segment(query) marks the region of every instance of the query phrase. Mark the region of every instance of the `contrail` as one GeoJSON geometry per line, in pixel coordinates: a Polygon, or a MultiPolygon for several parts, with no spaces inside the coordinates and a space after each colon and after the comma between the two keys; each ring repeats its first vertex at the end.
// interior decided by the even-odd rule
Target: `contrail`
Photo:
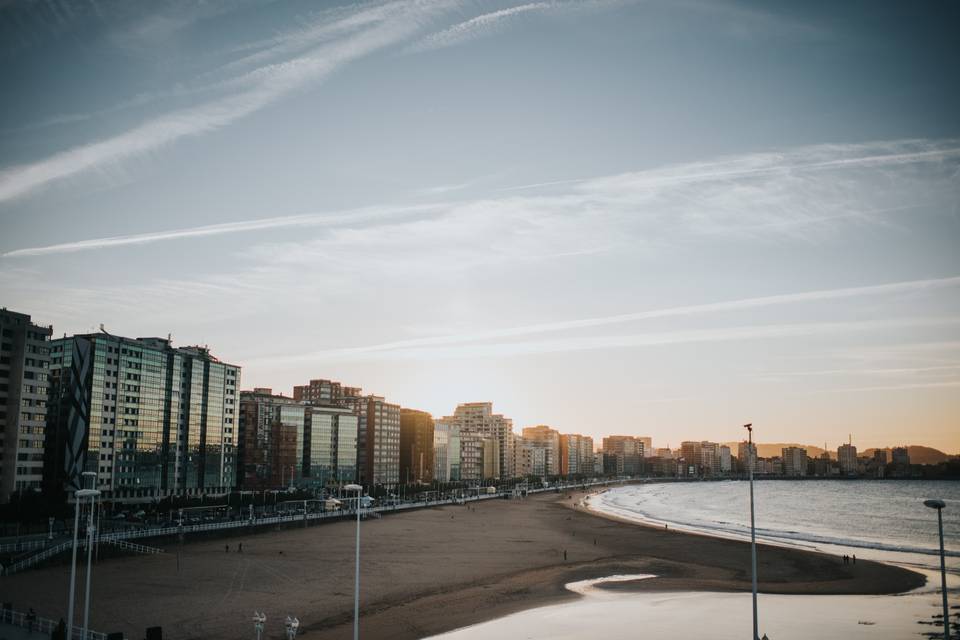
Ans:
{"type": "Polygon", "coordinates": [[[110,248],[119,246],[147,244],[169,240],[218,235],[275,228],[348,225],[415,213],[429,213],[442,209],[444,203],[435,203],[408,207],[368,208],[343,213],[327,214],[308,214],[259,219],[148,233],[134,234],[92,239],[31,248],[18,249],[2,254],[2,257],[13,258],[110,248]]]}

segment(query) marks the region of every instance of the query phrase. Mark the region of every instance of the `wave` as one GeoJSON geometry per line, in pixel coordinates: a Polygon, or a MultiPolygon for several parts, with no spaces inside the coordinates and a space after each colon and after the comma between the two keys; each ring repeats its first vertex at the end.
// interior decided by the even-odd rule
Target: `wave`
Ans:
{"type": "MultiPolygon", "coordinates": [[[[889,542],[861,539],[852,537],[815,534],[809,532],[784,529],[757,527],[756,532],[758,540],[816,549],[818,544],[852,548],[857,548],[894,553],[939,556],[939,548],[934,548],[889,542]]],[[[609,491],[595,497],[600,499],[588,501],[588,507],[593,510],[651,525],[667,525],[680,529],[728,538],[749,539],[750,528],[736,523],[722,521],[706,522],[695,520],[686,521],[655,516],[637,508],[636,505],[624,505],[612,503],[608,500],[620,497],[609,491]]],[[[960,557],[960,551],[947,549],[944,554],[948,557],[960,557]]]]}

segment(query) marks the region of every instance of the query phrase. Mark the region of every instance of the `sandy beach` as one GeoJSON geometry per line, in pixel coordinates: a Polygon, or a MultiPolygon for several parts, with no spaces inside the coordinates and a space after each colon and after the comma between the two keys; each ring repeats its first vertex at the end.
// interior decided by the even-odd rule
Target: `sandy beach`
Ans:
{"type": "MultiPolygon", "coordinates": [[[[648,527],[596,515],[578,506],[582,494],[566,493],[427,509],[363,521],[361,537],[361,636],[368,638],[421,638],[521,610],[580,597],[565,590],[566,582],[614,574],[651,573],[660,577],[617,587],[641,590],[749,591],[749,547],[747,543],[648,527]]],[[[251,612],[262,609],[268,616],[265,638],[283,638],[283,619],[290,614],[301,618],[301,635],[313,638],[347,638],[352,636],[354,523],[345,521],[220,539],[189,540],[180,548],[172,538],[159,541],[166,554],[105,559],[94,567],[91,624],[97,631],[124,631],[130,639],[140,639],[146,626],[161,625],[167,638],[252,638],[251,612]]],[[[760,590],[766,593],[841,594],[881,594],[902,592],[924,584],[924,576],[901,568],[864,561],[845,566],[836,556],[762,545],[759,555],[760,590]]],[[[55,618],[66,614],[69,566],[61,564],[0,578],[0,600],[55,618]]]]}

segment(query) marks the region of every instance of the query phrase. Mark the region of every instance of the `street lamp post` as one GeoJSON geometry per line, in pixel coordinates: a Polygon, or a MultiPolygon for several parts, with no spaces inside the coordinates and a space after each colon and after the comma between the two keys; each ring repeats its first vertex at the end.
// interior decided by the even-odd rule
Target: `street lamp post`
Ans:
{"type": "Polygon", "coordinates": [[[750,505],[751,545],[752,587],[752,608],[753,640],[759,640],[758,629],[757,584],[757,559],[755,529],[754,492],[753,474],[754,456],[752,441],[752,423],[743,426],[748,430],[748,457],[749,479],[750,505]]]}
{"type": "Polygon", "coordinates": [[[91,510],[92,508],[92,498],[99,494],[99,491],[92,489],[79,489],[74,492],[75,524],[74,522],[73,542],[68,609],[67,638],[73,639],[73,633],[75,596],[77,553],[80,510],[83,498],[91,497],[91,510]]]}
{"type": "Polygon", "coordinates": [[[357,511],[356,534],[355,561],[355,572],[354,615],[353,636],[354,640],[359,640],[359,589],[360,567],[360,504],[362,486],[355,484],[348,484],[343,489],[347,491],[355,491],[357,495],[357,511]]]}
{"type": "Polygon", "coordinates": [[[944,632],[944,639],[949,640],[950,635],[949,626],[949,612],[947,600],[947,593],[945,563],[944,538],[943,534],[942,511],[946,506],[944,501],[939,499],[924,500],[924,505],[930,508],[937,510],[938,516],[939,539],[940,545],[941,583],[944,632]]]}
{"type": "Polygon", "coordinates": [[[254,611],[253,619],[256,636],[257,640],[261,640],[264,627],[266,620],[266,615],[262,612],[254,611]]]}
{"type": "MultiPolygon", "coordinates": [[[[84,610],[83,625],[81,631],[81,640],[86,640],[89,620],[89,613],[91,594],[90,595],[92,567],[92,556],[95,530],[94,523],[94,513],[96,510],[97,497],[101,494],[96,489],[90,500],[90,508],[88,512],[87,535],[88,535],[87,548],[87,563],[86,580],[84,602],[84,610]]],[[[91,490],[95,489],[96,483],[96,472],[84,472],[82,475],[90,478],[91,484],[91,490]]]]}

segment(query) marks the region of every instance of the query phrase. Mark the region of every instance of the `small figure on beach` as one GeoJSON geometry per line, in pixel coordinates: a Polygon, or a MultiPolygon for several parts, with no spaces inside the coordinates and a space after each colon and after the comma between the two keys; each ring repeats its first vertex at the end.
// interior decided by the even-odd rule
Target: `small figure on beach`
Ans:
{"type": "Polygon", "coordinates": [[[229,544],[226,544],[225,547],[225,552],[228,553],[229,553],[229,544]]]}
{"type": "Polygon", "coordinates": [[[597,545],[597,540],[598,539],[594,538],[593,543],[594,547],[595,546],[597,545]]]}
{"type": "Polygon", "coordinates": [[[852,556],[852,564],[856,565],[856,556],[854,553],[852,556]]]}
{"type": "Polygon", "coordinates": [[[241,553],[243,552],[242,542],[240,543],[238,543],[238,552],[241,553]]]}
{"type": "Polygon", "coordinates": [[[563,552],[563,556],[565,561],[567,560],[567,552],[565,549],[563,552]]]}

